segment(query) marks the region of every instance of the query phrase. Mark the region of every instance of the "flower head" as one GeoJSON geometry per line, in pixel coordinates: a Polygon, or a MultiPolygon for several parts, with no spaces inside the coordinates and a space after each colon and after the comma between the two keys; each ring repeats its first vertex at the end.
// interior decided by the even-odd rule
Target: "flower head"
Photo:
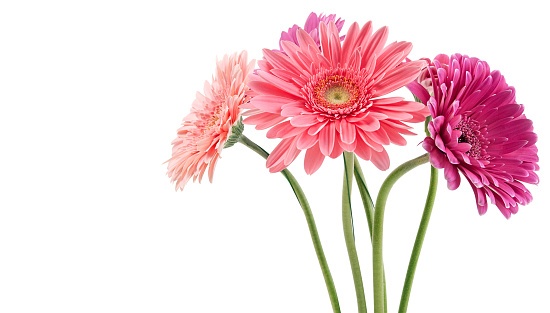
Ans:
{"type": "MultiPolygon", "coordinates": [[[[433,95],[433,91],[432,80],[429,72],[434,70],[434,65],[432,61],[430,59],[426,58],[421,58],[421,60],[425,60],[426,61],[428,65],[423,69],[418,77],[417,76],[416,82],[419,83],[420,87],[426,89],[427,92],[428,90],[428,95],[433,95]]],[[[437,55],[435,59],[437,60],[437,59],[441,57],[441,55],[437,55]]],[[[409,89],[411,88],[412,82],[409,86],[408,84],[409,89]]],[[[416,92],[416,89],[412,91],[416,92]]]]}
{"type": "Polygon", "coordinates": [[[389,158],[383,146],[392,143],[400,145],[407,144],[401,134],[413,134],[404,122],[421,122],[429,114],[425,105],[396,97],[386,98],[381,97],[413,81],[425,65],[424,61],[402,63],[412,48],[412,44],[407,42],[394,42],[384,48],[389,32],[385,26],[374,33],[370,21],[361,28],[356,22],[351,26],[343,42],[340,41],[338,28],[333,21],[327,25],[323,21],[319,25],[320,48],[309,33],[301,28],[296,31],[297,44],[289,41],[281,41],[283,52],[264,49],[264,60],[259,62],[260,69],[251,78],[250,86],[254,98],[244,107],[250,109],[243,123],[255,125],[257,129],[270,129],[266,137],[283,139],[268,158],[267,165],[271,172],[277,172],[287,167],[297,157],[301,150],[305,150],[305,169],[308,174],[314,173],[321,165],[326,156],[337,158],[344,150],[354,152],[361,158],[372,161],[379,169],[386,170],[389,166],[389,158]]]}
{"type": "Polygon", "coordinates": [[[518,204],[524,205],[532,201],[532,195],[522,183],[538,184],[539,179],[534,171],[538,170],[538,159],[536,145],[537,137],[533,130],[532,120],[525,118],[523,105],[517,103],[515,99],[515,89],[508,85],[499,71],[491,71],[487,63],[476,58],[455,54],[450,57],[441,54],[434,59],[434,67],[430,69],[433,88],[433,95],[427,103],[433,118],[428,127],[431,136],[424,140],[423,145],[430,155],[430,161],[434,167],[443,169],[450,190],[454,190],[460,185],[460,171],[470,184],[474,192],[479,213],[484,214],[487,209],[487,195],[507,219],[518,211],[518,204]]]}
{"type": "Polygon", "coordinates": [[[177,138],[173,140],[172,158],[168,161],[168,170],[167,174],[176,185],[176,189],[182,190],[192,176],[194,182],[198,178],[200,182],[207,168],[210,182],[212,182],[214,168],[226,141],[231,134],[232,126],[239,121],[241,111],[239,106],[249,99],[245,94],[248,90],[247,83],[254,66],[254,61],[248,63],[246,50],[239,54],[225,55],[222,60],[217,62],[216,74],[211,83],[205,82],[204,95],[198,92],[189,114],[183,119],[182,126],[178,129],[177,138]]]}
{"type": "MultiPolygon", "coordinates": [[[[318,16],[316,13],[312,12],[308,17],[303,28],[320,47],[320,39],[318,31],[319,26],[321,22],[328,24],[331,22],[334,22],[339,32],[341,31],[345,21],[340,18],[336,19],[336,15],[334,14],[327,15],[321,14],[318,16]]],[[[286,32],[282,32],[279,44],[280,48],[280,51],[283,51],[282,42],[285,41],[289,41],[294,43],[298,46],[297,32],[300,27],[295,24],[286,32]]],[[[343,40],[343,36],[340,38],[343,40]]]]}

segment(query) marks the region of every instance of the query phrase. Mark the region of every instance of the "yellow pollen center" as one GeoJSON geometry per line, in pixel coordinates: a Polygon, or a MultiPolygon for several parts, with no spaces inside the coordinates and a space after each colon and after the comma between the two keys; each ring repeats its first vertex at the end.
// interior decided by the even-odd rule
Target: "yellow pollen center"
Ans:
{"type": "Polygon", "coordinates": [[[211,130],[216,124],[220,118],[221,108],[222,107],[217,107],[213,112],[206,120],[202,120],[204,121],[203,134],[211,130]]]}
{"type": "Polygon", "coordinates": [[[345,103],[348,102],[352,95],[351,94],[345,87],[338,85],[334,85],[330,87],[325,91],[324,96],[325,100],[330,103],[336,105],[340,105],[345,103]]]}
{"type": "MultiPolygon", "coordinates": [[[[313,101],[316,107],[322,111],[333,110],[345,110],[350,109],[356,104],[358,99],[360,96],[360,90],[356,83],[351,79],[347,77],[339,75],[331,75],[318,80],[313,88],[313,101]]],[[[339,112],[340,115],[343,112],[339,112]]]]}

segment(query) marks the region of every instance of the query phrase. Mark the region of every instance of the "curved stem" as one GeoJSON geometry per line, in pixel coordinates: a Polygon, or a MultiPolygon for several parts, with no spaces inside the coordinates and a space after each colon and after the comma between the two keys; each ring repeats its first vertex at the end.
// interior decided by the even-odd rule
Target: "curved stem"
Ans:
{"type": "Polygon", "coordinates": [[[431,165],[430,185],[422,217],[412,252],[407,272],[400,303],[399,313],[406,313],[411,291],[416,268],[425,236],[430,218],[434,203],[437,189],[438,173],[437,169],[432,166],[431,165]]]}
{"type": "MultiPolygon", "coordinates": [[[[315,250],[323,275],[328,292],[332,307],[334,313],[340,313],[340,308],[336,290],[322,246],[311,209],[304,193],[294,176],[290,172],[287,168],[281,172],[291,186],[301,206],[305,216],[315,250]]],[[[239,138],[239,142],[246,146],[257,153],[265,159],[270,155],[267,152],[259,146],[243,135],[239,138]]]]}
{"type": "Polygon", "coordinates": [[[382,249],[383,235],[383,224],[385,207],[390,190],[397,180],[414,168],[422,164],[427,163],[429,159],[428,154],[425,154],[421,156],[404,163],[391,172],[382,185],[379,192],[376,203],[374,215],[373,232],[373,280],[374,302],[374,307],[375,313],[380,313],[384,312],[384,274],[382,249]]]}
{"type": "Polygon", "coordinates": [[[344,234],[347,249],[353,276],[359,313],[367,313],[365,296],[361,272],[355,244],[355,240],[353,231],[353,227],[351,207],[351,189],[353,180],[354,160],[354,153],[345,151],[343,155],[344,157],[344,167],[345,169],[344,174],[342,200],[342,215],[344,234]]]}
{"type": "Polygon", "coordinates": [[[354,173],[364,207],[369,229],[369,232],[372,240],[372,232],[374,213],[374,204],[367,187],[366,182],[362,170],[360,166],[359,161],[355,155],[354,158],[354,173]]]}
{"type": "Polygon", "coordinates": [[[432,116],[431,115],[427,117],[426,116],[425,122],[424,129],[427,137],[431,137],[431,135],[428,129],[429,122],[432,120],[432,116]]]}
{"type": "MultiPolygon", "coordinates": [[[[354,175],[359,189],[366,215],[368,224],[371,241],[372,243],[372,235],[374,212],[374,204],[371,197],[367,187],[365,179],[357,157],[354,155],[354,175]]],[[[387,298],[386,287],[385,272],[384,274],[384,312],[387,312],[387,298]]]]}

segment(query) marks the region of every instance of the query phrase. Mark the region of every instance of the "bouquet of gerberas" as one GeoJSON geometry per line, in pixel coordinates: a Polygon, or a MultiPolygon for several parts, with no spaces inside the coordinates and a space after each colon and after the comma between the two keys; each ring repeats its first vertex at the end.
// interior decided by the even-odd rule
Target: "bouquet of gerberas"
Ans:
{"type": "Polygon", "coordinates": [[[532,122],[523,115],[523,105],[516,102],[514,88],[508,85],[499,71],[491,71],[486,61],[460,54],[447,55],[441,54],[431,59],[411,61],[407,57],[413,45],[405,41],[386,44],[389,30],[385,27],[375,30],[369,21],[363,27],[353,22],[345,35],[341,34],[344,21],[333,16],[310,14],[303,28],[295,25],[281,35],[279,49],[265,49],[256,69],[254,61],[248,61],[246,52],[225,56],[217,65],[215,76],[211,83],[205,83],[204,94],[198,93],[189,115],[185,117],[173,143],[172,157],[168,162],[168,175],[180,191],[191,178],[200,180],[208,168],[208,178],[212,180],[214,168],[223,149],[240,142],[265,158],[270,172],[281,172],[289,182],[304,212],[326,284],[334,312],[340,312],[337,294],[306,197],[295,178],[286,168],[305,150],[304,169],[307,174],[315,174],[326,157],[335,158],[343,156],[345,167],[342,200],[344,234],[354,280],[359,312],[367,312],[362,278],[354,240],[350,200],[350,189],[355,176],[365,208],[372,239],[374,313],[386,312],[384,265],[382,256],[384,209],[390,190],[396,181],[411,169],[428,162],[432,165],[428,195],[409,265],[398,312],[406,312],[416,266],[429,220],[437,188],[437,169],[442,169],[449,189],[454,190],[460,185],[462,175],[472,187],[479,213],[484,214],[488,207],[487,196],[506,218],[518,212],[518,207],[529,203],[533,198],[524,183],[537,184],[538,156],[532,122]],[[382,185],[374,203],[370,195],[357,157],[371,162],[382,171],[388,170],[390,161],[384,146],[392,144],[406,145],[403,135],[414,135],[407,123],[426,122],[426,137],[422,144],[427,153],[402,164],[389,174],[382,185]],[[243,124],[254,125],[257,130],[269,129],[266,137],[282,139],[270,154],[246,137],[243,124]],[[405,86],[413,93],[415,101],[385,96],[405,86]]]}

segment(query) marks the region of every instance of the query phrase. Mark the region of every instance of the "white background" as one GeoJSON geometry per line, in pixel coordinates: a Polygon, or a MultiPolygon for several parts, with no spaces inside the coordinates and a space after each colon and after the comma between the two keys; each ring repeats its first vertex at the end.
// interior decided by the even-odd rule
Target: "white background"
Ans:
{"type": "MultiPolygon", "coordinates": [[[[550,312],[548,301],[550,273],[548,252],[549,224],[548,165],[548,33],[550,29],[546,10],[538,6],[542,1],[433,1],[429,2],[353,1],[236,1],[2,1],[0,14],[0,312],[331,312],[330,303],[302,212],[282,175],[267,173],[263,159],[241,145],[225,150],[216,170],[214,183],[189,184],[183,192],[176,192],[165,175],[172,140],[196,93],[213,74],[216,56],[248,49],[250,57],[261,59],[261,48],[277,48],[280,32],[295,24],[303,25],[310,11],[334,13],[346,19],[345,31],[353,21],[390,27],[390,41],[406,40],[414,43],[411,59],[459,52],[487,60],[493,69],[499,69],[517,90],[517,101],[525,104],[527,116],[533,120],[538,137],[542,183],[530,187],[535,200],[507,221],[493,205],[483,217],[478,216],[472,191],[465,181],[457,191],[448,191],[441,173],[437,199],[417,271],[408,312],[550,312]]],[[[342,312],[356,312],[355,294],[342,232],[340,203],[343,161],[328,159],[314,176],[305,176],[301,157],[290,167],[309,197],[340,299],[342,312]]],[[[390,312],[397,311],[403,280],[428,186],[428,165],[421,166],[396,184],[386,210],[384,250],[390,312]]],[[[369,312],[373,312],[370,241],[358,190],[353,195],[357,243],[365,284],[369,312]]],[[[404,161],[422,154],[422,136],[408,137],[408,147],[389,147],[392,169],[404,161]]],[[[371,192],[375,195],[386,174],[363,162],[371,192]]],[[[269,150],[277,144],[249,126],[245,134],[269,150]]]]}

